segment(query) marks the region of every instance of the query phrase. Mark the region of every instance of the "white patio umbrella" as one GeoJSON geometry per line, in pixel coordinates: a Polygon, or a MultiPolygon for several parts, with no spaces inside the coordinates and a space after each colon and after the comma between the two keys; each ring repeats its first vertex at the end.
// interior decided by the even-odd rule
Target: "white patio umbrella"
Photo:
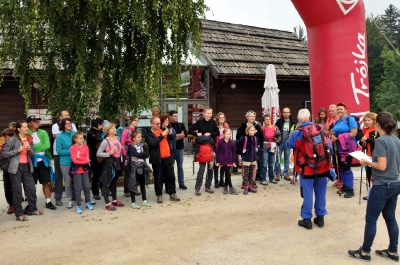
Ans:
{"type": "Polygon", "coordinates": [[[270,64],[266,67],[266,73],[264,85],[265,90],[261,100],[262,104],[262,110],[263,114],[268,113],[271,115],[271,120],[272,124],[275,124],[277,120],[280,116],[279,99],[279,91],[276,76],[276,71],[274,65],[270,64]]]}

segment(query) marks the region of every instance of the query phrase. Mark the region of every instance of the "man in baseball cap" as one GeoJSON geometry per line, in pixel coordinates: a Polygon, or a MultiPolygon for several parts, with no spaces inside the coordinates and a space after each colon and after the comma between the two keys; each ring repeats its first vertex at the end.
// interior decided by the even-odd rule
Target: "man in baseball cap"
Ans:
{"type": "Polygon", "coordinates": [[[54,174],[51,165],[50,159],[52,159],[50,152],[50,141],[47,131],[39,129],[40,123],[41,118],[34,116],[36,115],[31,115],[27,117],[27,121],[29,128],[28,134],[33,137],[35,155],[32,161],[33,161],[34,170],[33,175],[36,184],[39,179],[39,183],[42,184],[43,192],[45,197],[46,207],[48,209],[55,210],[56,206],[53,205],[51,201],[51,189],[49,184],[51,181],[51,174],[54,174]]]}

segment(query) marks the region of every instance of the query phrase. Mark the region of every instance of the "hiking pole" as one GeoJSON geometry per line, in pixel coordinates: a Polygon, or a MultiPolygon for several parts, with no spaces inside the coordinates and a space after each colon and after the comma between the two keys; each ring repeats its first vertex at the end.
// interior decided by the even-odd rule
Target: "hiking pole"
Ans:
{"type": "Polygon", "coordinates": [[[361,171],[360,184],[359,199],[359,204],[361,204],[361,193],[362,183],[362,179],[363,167],[361,164],[361,171]]]}

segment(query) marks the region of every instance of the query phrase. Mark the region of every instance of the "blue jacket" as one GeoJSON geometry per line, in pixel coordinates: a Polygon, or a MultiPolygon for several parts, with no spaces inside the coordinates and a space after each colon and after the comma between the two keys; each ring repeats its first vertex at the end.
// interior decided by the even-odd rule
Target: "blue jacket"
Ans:
{"type": "Polygon", "coordinates": [[[68,133],[64,131],[57,136],[56,141],[56,150],[58,154],[59,156],[60,154],[60,165],[66,166],[70,166],[72,161],[71,157],[70,156],[70,148],[72,144],[72,140],[75,133],[75,131],[71,131],[68,133]]]}

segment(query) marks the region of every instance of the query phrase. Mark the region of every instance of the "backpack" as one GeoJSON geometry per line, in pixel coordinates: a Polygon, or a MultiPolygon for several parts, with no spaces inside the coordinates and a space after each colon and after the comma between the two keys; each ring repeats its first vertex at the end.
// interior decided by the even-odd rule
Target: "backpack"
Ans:
{"type": "Polygon", "coordinates": [[[207,163],[212,161],[213,159],[213,154],[211,142],[211,138],[207,136],[199,136],[195,138],[195,143],[197,147],[195,153],[194,158],[194,162],[205,162],[207,163]]]}
{"type": "MultiPolygon", "coordinates": [[[[352,116],[355,120],[357,124],[357,133],[355,137],[356,142],[360,141],[362,139],[363,135],[361,127],[359,123],[359,117],[354,115],[350,115],[351,118],[352,116]]],[[[349,122],[349,116],[346,117],[346,122],[350,129],[349,122]]]]}
{"type": "Polygon", "coordinates": [[[300,172],[304,175],[310,175],[315,174],[316,179],[318,174],[323,173],[327,171],[332,167],[331,162],[330,145],[327,137],[322,126],[318,124],[312,124],[304,127],[300,127],[295,129],[303,132],[303,137],[300,146],[296,145],[296,161],[295,168],[296,172],[300,172]]]}
{"type": "Polygon", "coordinates": [[[3,152],[4,143],[2,149],[0,149],[0,167],[3,171],[7,171],[8,169],[9,164],[10,162],[10,158],[4,158],[2,155],[2,150],[3,152]]]}

